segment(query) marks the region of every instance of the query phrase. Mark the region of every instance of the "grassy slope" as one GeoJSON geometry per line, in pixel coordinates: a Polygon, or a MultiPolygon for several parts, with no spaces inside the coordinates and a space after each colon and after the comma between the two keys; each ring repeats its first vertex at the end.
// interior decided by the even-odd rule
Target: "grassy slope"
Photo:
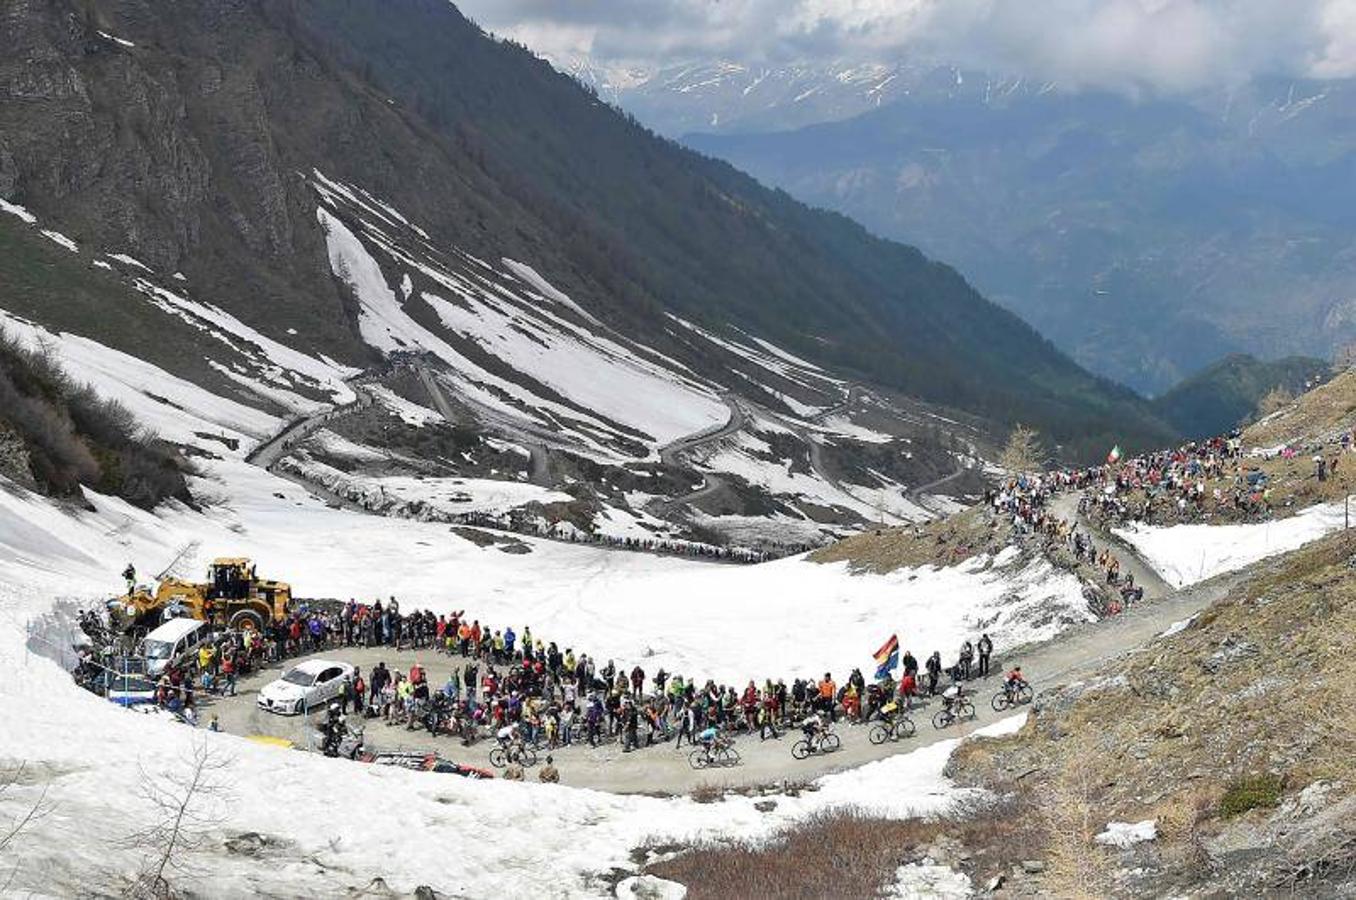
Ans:
{"type": "Polygon", "coordinates": [[[1325,384],[1298,397],[1294,404],[1251,425],[1243,434],[1247,446],[1271,447],[1288,442],[1302,444],[1330,441],[1356,426],[1356,370],[1348,370],[1338,374],[1325,384]]]}
{"type": "Polygon", "coordinates": [[[244,393],[241,387],[206,364],[208,356],[228,364],[233,351],[199,329],[154,307],[119,274],[92,266],[89,253],[76,255],[40,235],[37,229],[9,215],[0,215],[0,310],[40,323],[52,330],[85,336],[162,368],[222,396],[235,397],[256,406],[263,404],[257,395],[244,393]]]}

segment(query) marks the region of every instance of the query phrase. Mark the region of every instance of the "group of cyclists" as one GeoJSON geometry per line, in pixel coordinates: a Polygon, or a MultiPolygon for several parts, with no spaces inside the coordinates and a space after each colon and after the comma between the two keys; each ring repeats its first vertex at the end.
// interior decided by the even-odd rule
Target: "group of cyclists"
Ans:
{"type": "Polygon", "coordinates": [[[827,672],[819,679],[749,681],[742,690],[710,679],[702,681],[662,670],[650,674],[638,665],[625,672],[610,660],[600,666],[592,656],[538,637],[528,628],[490,627],[460,611],[440,616],[423,610],[402,614],[397,599],[368,605],[350,601],[337,613],[319,614],[326,627],[318,633],[316,649],[368,645],[431,650],[453,662],[445,679],[437,683],[418,662],[407,671],[391,670],[383,662],[365,674],[359,669],[349,692],[341,698],[342,707],[389,724],[459,738],[466,747],[490,734],[496,738],[493,763],[531,765],[539,753],[583,743],[594,747],[617,741],[625,754],[668,743],[678,750],[688,743],[694,767],[733,764],[739,760],[730,738],[741,733],[773,741],[795,727],[802,733],[791,749],[796,758],[837,749],[838,739],[831,727],[841,720],[854,724],[893,723],[926,696],[940,696],[943,712],[964,698],[964,682],[988,675],[994,645],[987,634],[963,644],[953,665],[945,666],[938,651],[921,662],[906,650],[900,676],[869,680],[856,668],[841,685],[827,672]]]}

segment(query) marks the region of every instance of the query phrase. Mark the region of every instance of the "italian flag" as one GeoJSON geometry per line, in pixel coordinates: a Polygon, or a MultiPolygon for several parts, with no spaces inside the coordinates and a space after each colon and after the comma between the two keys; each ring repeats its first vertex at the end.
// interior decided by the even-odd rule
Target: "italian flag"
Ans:
{"type": "Polygon", "coordinates": [[[1118,444],[1111,449],[1111,450],[1107,458],[1107,464],[1113,464],[1119,461],[1122,457],[1122,451],[1118,444]]]}

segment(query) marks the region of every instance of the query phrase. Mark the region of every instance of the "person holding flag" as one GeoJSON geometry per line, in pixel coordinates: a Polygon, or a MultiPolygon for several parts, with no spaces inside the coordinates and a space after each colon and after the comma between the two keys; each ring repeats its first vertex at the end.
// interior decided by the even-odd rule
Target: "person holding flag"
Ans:
{"type": "Polygon", "coordinates": [[[896,634],[892,634],[889,638],[874,654],[874,658],[877,663],[877,669],[875,675],[877,681],[891,678],[893,670],[899,665],[899,642],[896,634]]]}

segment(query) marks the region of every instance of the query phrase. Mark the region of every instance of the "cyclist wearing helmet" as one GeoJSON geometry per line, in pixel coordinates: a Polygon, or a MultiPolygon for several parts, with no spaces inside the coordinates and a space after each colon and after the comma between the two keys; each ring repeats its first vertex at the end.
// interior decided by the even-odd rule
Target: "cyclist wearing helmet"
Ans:
{"type": "Polygon", "coordinates": [[[499,729],[496,733],[496,738],[500,746],[507,751],[510,747],[510,744],[517,745],[521,745],[521,738],[519,732],[519,724],[515,721],[499,729]]]}
{"type": "Polygon", "coordinates": [[[718,737],[718,730],[716,726],[712,725],[702,730],[697,737],[697,742],[703,749],[705,757],[708,763],[711,762],[711,754],[718,737]]]}
{"type": "Polygon", "coordinates": [[[945,689],[942,694],[943,706],[944,710],[950,713],[954,712],[957,704],[964,696],[964,691],[961,683],[954,683],[945,689]]]}

